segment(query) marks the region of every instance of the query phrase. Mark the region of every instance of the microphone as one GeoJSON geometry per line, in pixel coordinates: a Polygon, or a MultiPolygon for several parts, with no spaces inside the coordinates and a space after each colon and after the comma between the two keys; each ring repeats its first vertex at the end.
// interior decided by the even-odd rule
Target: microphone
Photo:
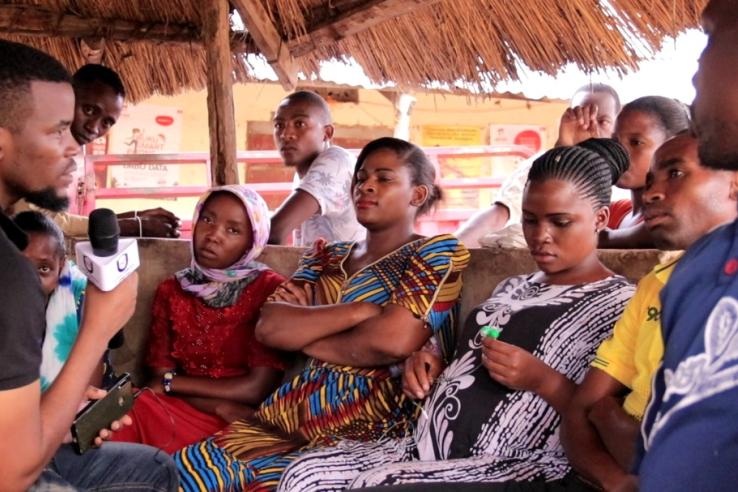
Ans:
{"type": "MultiPolygon", "coordinates": [[[[117,217],[113,211],[105,208],[93,210],[89,218],[88,233],[90,241],[78,242],[75,247],[77,264],[80,269],[90,281],[103,291],[108,291],[112,290],[134,271],[138,268],[140,264],[136,239],[128,238],[119,239],[120,233],[117,217]]],[[[122,329],[109,342],[109,348],[114,349],[120,347],[124,341],[122,329]]]]}

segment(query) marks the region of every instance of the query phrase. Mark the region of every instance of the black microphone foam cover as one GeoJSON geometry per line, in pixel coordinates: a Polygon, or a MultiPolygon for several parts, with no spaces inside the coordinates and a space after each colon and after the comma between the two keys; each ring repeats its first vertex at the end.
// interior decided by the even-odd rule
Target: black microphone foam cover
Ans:
{"type": "Polygon", "coordinates": [[[102,257],[111,256],[117,252],[120,231],[117,218],[115,214],[112,210],[105,208],[101,208],[92,211],[89,217],[88,234],[93,251],[96,256],[102,257]]]}

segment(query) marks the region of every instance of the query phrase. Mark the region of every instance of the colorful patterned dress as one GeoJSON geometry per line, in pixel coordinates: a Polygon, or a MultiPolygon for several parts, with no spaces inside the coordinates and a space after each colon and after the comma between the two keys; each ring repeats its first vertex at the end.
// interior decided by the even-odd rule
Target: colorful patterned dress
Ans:
{"type": "MultiPolygon", "coordinates": [[[[402,394],[398,371],[390,367],[354,368],[311,359],[302,372],[283,385],[264,401],[254,418],[235,422],[211,438],[180,450],[174,456],[179,469],[181,488],[186,491],[205,490],[271,490],[275,488],[285,467],[305,451],[320,445],[329,445],[340,438],[368,441],[405,434],[415,409],[402,394]]],[[[342,268],[355,243],[318,244],[303,257],[293,279],[313,283],[324,303],[371,302],[383,306],[394,304],[404,307],[424,321],[445,355],[453,344],[453,333],[461,288],[461,273],[468,263],[469,253],[457,239],[449,234],[410,242],[350,276],[342,268]]]]}
{"type": "Polygon", "coordinates": [[[574,382],[581,381],[599,345],[612,331],[634,289],[624,277],[612,276],[592,283],[573,285],[553,285],[534,280],[535,274],[510,277],[497,286],[491,297],[470,313],[460,334],[454,358],[437,380],[432,391],[423,403],[423,411],[412,436],[369,443],[343,440],[332,447],[312,450],[293,462],[283,474],[278,491],[329,492],[413,483],[455,484],[459,483],[550,482],[562,479],[571,471],[559,438],[559,414],[543,398],[533,392],[513,390],[493,380],[482,364],[482,327],[493,325],[501,331],[500,340],[525,349],[574,382]]]}

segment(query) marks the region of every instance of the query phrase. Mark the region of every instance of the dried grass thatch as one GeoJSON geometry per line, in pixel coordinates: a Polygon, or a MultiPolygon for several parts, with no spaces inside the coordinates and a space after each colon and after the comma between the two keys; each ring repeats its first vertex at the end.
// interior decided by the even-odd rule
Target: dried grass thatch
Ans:
{"type": "MultiPolygon", "coordinates": [[[[516,77],[519,64],[551,74],[571,62],[586,70],[613,67],[621,71],[633,70],[640,59],[657,49],[664,38],[696,25],[705,0],[610,0],[606,8],[602,0],[441,0],[424,5],[421,1],[412,13],[386,19],[352,36],[319,46],[296,59],[298,66],[308,75],[314,74],[322,60],[354,57],[374,82],[392,81],[403,87],[419,87],[434,81],[453,85],[460,82],[471,88],[484,90],[488,83],[516,77]]],[[[119,71],[126,82],[132,101],[140,100],[154,93],[173,94],[186,89],[203,89],[206,84],[206,67],[203,47],[198,38],[202,23],[200,2],[193,0],[16,0],[9,5],[36,6],[57,14],[104,21],[93,36],[106,38],[104,63],[119,71]],[[147,25],[171,26],[171,31],[183,33],[179,38],[165,41],[160,37],[147,37],[147,25]],[[136,23],[137,40],[123,40],[121,34],[113,35],[113,25],[136,23]]],[[[378,4],[377,0],[260,0],[284,41],[292,50],[316,28],[330,23],[332,18],[364,3],[378,4]]],[[[84,62],[79,40],[52,26],[34,35],[18,34],[16,27],[25,24],[19,20],[0,17],[0,36],[34,45],[56,56],[73,70],[84,62]]],[[[238,81],[250,80],[245,56],[233,55],[234,74],[238,81]]]]}

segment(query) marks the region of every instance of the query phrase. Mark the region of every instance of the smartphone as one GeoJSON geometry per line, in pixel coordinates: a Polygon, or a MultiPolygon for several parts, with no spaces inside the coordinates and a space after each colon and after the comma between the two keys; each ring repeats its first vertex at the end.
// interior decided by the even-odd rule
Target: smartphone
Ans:
{"type": "Polygon", "coordinates": [[[124,372],[108,390],[106,396],[99,400],[92,401],[83,408],[76,416],[71,427],[72,443],[75,450],[79,455],[94,446],[94,440],[102,429],[108,428],[114,420],[118,420],[130,411],[134,400],[132,384],[130,374],[124,372]]]}

